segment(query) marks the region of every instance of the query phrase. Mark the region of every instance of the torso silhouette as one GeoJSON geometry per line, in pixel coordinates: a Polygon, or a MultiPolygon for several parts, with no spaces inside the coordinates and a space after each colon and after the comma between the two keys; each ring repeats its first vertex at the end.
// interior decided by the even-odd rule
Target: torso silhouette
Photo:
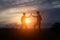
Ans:
{"type": "Polygon", "coordinates": [[[37,19],[37,24],[40,28],[42,17],[41,19],[41,15],[38,14],[37,19]]]}
{"type": "Polygon", "coordinates": [[[21,20],[22,24],[22,26],[25,26],[25,16],[22,16],[21,20]]]}

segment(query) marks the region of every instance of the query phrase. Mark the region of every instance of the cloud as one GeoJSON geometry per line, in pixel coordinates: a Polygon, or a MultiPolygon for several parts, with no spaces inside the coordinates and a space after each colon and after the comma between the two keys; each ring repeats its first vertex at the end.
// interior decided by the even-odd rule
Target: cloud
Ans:
{"type": "Polygon", "coordinates": [[[36,5],[37,6],[38,4],[41,9],[45,9],[54,8],[52,7],[56,8],[57,5],[60,5],[60,0],[0,0],[0,10],[2,10],[3,8],[3,10],[8,8],[15,7],[21,5],[36,5]]]}
{"type": "MultiPolygon", "coordinates": [[[[2,21],[6,19],[7,20],[13,19],[13,18],[17,17],[18,19],[17,15],[18,16],[20,15],[15,13],[18,11],[19,12],[20,11],[24,11],[22,10],[26,11],[31,10],[33,7],[33,10],[37,9],[42,10],[44,10],[56,8],[60,8],[60,0],[0,0],[0,21],[2,21]]],[[[14,18],[14,20],[15,20],[15,19],[14,18]]]]}
{"type": "Polygon", "coordinates": [[[53,3],[52,1],[52,5],[54,5],[53,8],[60,8],[60,1],[54,1],[53,3]]]}
{"type": "Polygon", "coordinates": [[[19,4],[19,5],[23,4],[27,2],[31,2],[35,0],[0,0],[0,9],[4,9],[5,8],[14,6],[19,4]]]}

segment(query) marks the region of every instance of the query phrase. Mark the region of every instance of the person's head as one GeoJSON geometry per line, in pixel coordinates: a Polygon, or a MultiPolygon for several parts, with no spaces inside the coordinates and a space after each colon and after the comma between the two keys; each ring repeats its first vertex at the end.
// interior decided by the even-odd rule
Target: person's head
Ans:
{"type": "Polygon", "coordinates": [[[26,14],[24,11],[23,15],[25,16],[26,14]]]}
{"type": "Polygon", "coordinates": [[[39,10],[38,12],[37,10],[37,14],[40,14],[39,10]]]}

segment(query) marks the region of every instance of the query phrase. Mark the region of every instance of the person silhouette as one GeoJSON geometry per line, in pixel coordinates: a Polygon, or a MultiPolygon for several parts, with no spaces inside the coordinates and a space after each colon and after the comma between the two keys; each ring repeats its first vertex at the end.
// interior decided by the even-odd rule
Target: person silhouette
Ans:
{"type": "Polygon", "coordinates": [[[37,11],[37,24],[40,30],[41,22],[42,18],[39,11],[37,11]]]}
{"type": "Polygon", "coordinates": [[[25,17],[26,13],[24,11],[22,18],[21,17],[22,27],[26,26],[25,21],[25,19],[26,15],[25,17]]]}
{"type": "Polygon", "coordinates": [[[30,17],[31,15],[31,14],[28,16],[27,17],[25,12],[24,11],[22,18],[21,17],[22,27],[27,28],[27,24],[25,23],[25,19],[30,17]]]}
{"type": "Polygon", "coordinates": [[[38,16],[33,16],[31,12],[31,15],[32,17],[37,18],[37,22],[34,26],[35,28],[38,24],[39,29],[41,25],[41,22],[42,18],[39,11],[36,11],[37,15],[38,16]]]}

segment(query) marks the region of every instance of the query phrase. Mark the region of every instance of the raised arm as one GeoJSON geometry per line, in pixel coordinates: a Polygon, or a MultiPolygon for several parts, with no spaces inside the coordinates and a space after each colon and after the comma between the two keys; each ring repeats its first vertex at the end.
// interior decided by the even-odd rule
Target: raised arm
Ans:
{"type": "Polygon", "coordinates": [[[32,16],[32,14],[31,12],[29,16],[26,16],[26,18],[28,18],[32,16]]]}

